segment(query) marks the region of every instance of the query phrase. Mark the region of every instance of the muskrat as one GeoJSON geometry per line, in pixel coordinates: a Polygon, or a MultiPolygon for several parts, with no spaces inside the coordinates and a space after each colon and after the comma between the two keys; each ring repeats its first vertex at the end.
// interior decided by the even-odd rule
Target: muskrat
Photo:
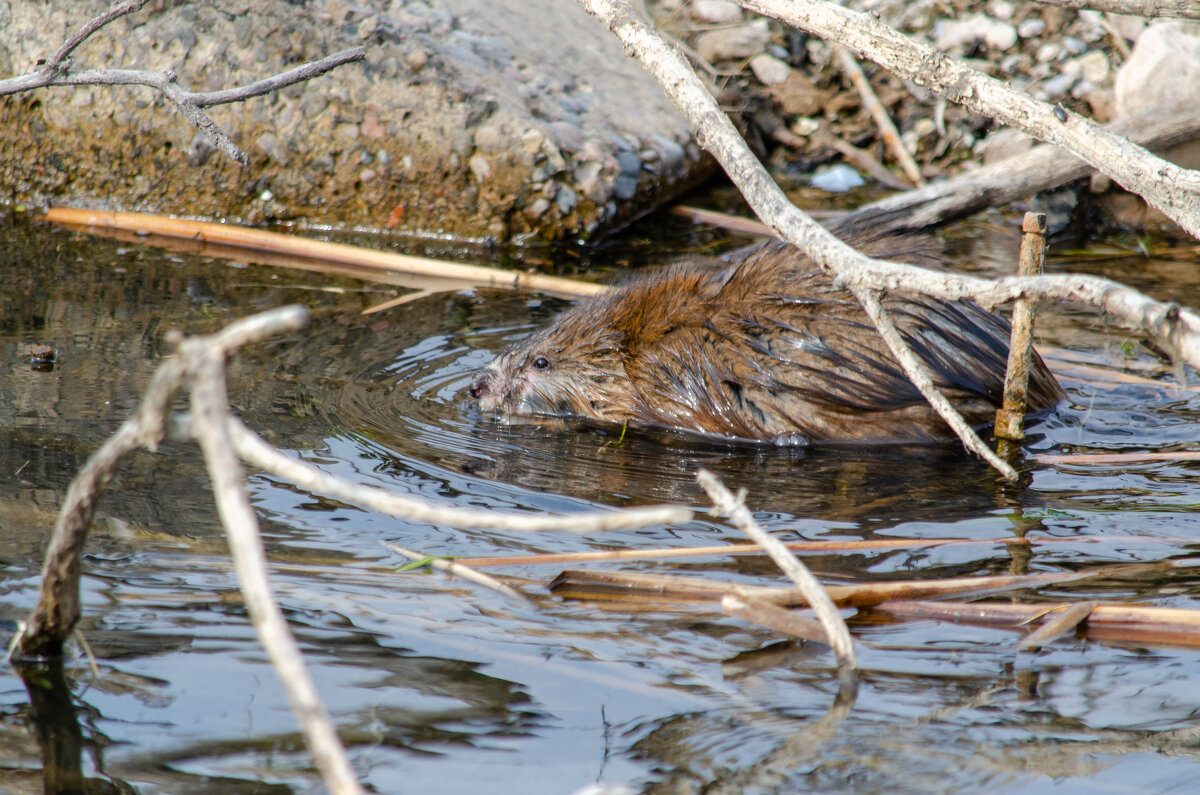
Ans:
{"type": "MultiPolygon", "coordinates": [[[[907,378],[852,294],[788,245],[768,244],[728,267],[675,266],[659,274],[631,281],[575,305],[547,326],[509,347],[475,376],[469,390],[484,411],[517,416],[584,418],[643,427],[666,426],[725,438],[768,441],[778,444],[926,442],[952,438],[952,433],[907,378]]],[[[934,376],[934,383],[973,426],[991,422],[1001,400],[1010,331],[1007,321],[971,302],[950,302],[914,295],[889,294],[882,300],[899,332],[934,376]]],[[[1048,410],[1066,396],[1036,353],[1027,400],[1030,412],[1048,410]]]]}

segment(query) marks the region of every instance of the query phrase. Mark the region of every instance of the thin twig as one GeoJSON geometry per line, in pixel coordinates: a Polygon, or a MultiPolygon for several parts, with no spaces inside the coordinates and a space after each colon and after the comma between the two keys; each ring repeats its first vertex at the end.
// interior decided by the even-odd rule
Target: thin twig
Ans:
{"type": "Polygon", "coordinates": [[[908,150],[887,111],[872,88],[858,61],[845,47],[835,46],[835,51],[842,69],[857,90],[863,103],[875,122],[885,142],[896,158],[897,162],[913,185],[920,187],[925,184],[917,164],[908,150]]]}
{"type": "Polygon", "coordinates": [[[496,591],[514,600],[527,605],[535,604],[527,596],[491,576],[478,571],[470,567],[454,561],[428,556],[388,542],[381,542],[383,546],[413,561],[421,561],[434,568],[454,575],[496,591]]]}
{"type": "MultiPolygon", "coordinates": [[[[1025,298],[1016,302],[1011,323],[1010,342],[1003,391],[1002,407],[997,410],[993,433],[1003,442],[999,446],[1002,452],[1008,447],[1004,442],[1021,442],[1024,438],[1023,426],[1028,404],[1028,383],[1033,361],[1033,335],[1036,300],[1025,298]]],[[[1045,258],[1046,215],[1027,211],[1023,219],[1019,263],[1019,276],[1035,276],[1042,274],[1045,258]]]]}
{"type": "Polygon", "coordinates": [[[937,412],[955,432],[969,450],[982,457],[1009,481],[1017,481],[1017,472],[987,446],[935,386],[928,368],[919,360],[900,336],[875,292],[851,286],[851,289],[909,379],[937,412]]]}
{"type": "Polygon", "coordinates": [[[238,454],[244,461],[305,488],[385,514],[407,519],[466,529],[481,528],[534,532],[553,530],[565,530],[578,533],[639,529],[656,525],[684,523],[691,519],[693,512],[681,506],[665,506],[630,508],[617,511],[572,514],[520,515],[489,511],[435,506],[423,500],[391,493],[384,490],[345,482],[303,462],[290,458],[266,443],[237,419],[231,416],[229,429],[238,454]]]}
{"type": "Polygon", "coordinates": [[[140,10],[149,0],[126,0],[126,2],[115,4],[107,11],[95,17],[87,23],[78,31],[67,39],[57,52],[46,62],[45,69],[57,72],[74,50],[84,41],[97,31],[114,20],[140,10]]]}
{"type": "Polygon", "coordinates": [[[245,490],[245,481],[230,438],[225,372],[225,351],[206,338],[187,339],[180,348],[180,358],[188,362],[192,384],[191,399],[195,437],[203,453],[220,517],[226,532],[251,622],[270,658],[304,732],[310,751],[330,791],[350,795],[363,792],[306,666],[303,657],[271,589],[256,515],[245,490]]]}
{"type": "Polygon", "coordinates": [[[1200,5],[1193,0],[1034,0],[1043,4],[1075,9],[1090,9],[1146,17],[1170,17],[1200,19],[1200,5]]]}
{"type": "Polygon", "coordinates": [[[242,87],[210,92],[192,93],[178,85],[176,73],[169,71],[160,72],[144,70],[91,70],[71,72],[69,56],[79,45],[98,30],[114,20],[140,9],[149,0],[127,0],[92,19],[68,39],[40,70],[0,81],[0,96],[54,86],[107,85],[143,85],[157,90],[173,103],[186,119],[200,130],[214,147],[243,165],[249,164],[249,157],[202,111],[203,107],[241,101],[316,77],[344,64],[365,59],[365,49],[361,47],[352,48],[242,87]]]}
{"type": "Polygon", "coordinates": [[[825,590],[803,563],[784,547],[780,541],[762,529],[746,507],[741,495],[736,497],[709,471],[700,468],[696,474],[697,481],[707,494],[717,509],[729,517],[730,521],[763,549],[800,590],[820,621],[837,658],[839,670],[844,678],[856,676],[857,666],[853,644],[845,622],[825,590]]]}

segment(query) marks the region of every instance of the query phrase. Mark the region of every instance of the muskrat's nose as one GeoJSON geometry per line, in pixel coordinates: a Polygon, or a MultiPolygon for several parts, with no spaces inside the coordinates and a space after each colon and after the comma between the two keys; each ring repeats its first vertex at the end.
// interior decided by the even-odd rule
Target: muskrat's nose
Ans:
{"type": "Polygon", "coordinates": [[[479,399],[488,392],[491,385],[491,376],[487,370],[478,373],[474,378],[468,390],[469,394],[475,399],[479,399]]]}

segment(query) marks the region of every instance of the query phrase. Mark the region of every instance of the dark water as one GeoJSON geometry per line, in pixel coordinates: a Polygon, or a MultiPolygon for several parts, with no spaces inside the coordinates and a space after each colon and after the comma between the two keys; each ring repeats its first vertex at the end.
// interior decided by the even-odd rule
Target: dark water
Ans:
{"type": "MultiPolygon", "coordinates": [[[[275,588],[363,782],[383,792],[569,793],[597,780],[645,792],[1186,792],[1200,773],[1200,650],[1064,638],[1036,654],[1016,653],[1013,630],[920,621],[856,621],[863,681],[849,710],[830,714],[838,690],[827,649],[798,644],[702,607],[633,607],[541,598],[535,610],[436,573],[400,573],[385,540],[433,554],[469,556],[717,544],[742,540],[734,529],[706,513],[692,475],[702,465],[742,488],[763,524],[791,539],[1099,537],[1102,542],[1046,544],[1025,556],[993,543],[807,557],[817,572],[867,581],[1029,571],[1035,573],[1195,556],[1200,538],[1200,463],[1047,466],[1025,458],[1021,488],[1008,487],[954,447],[815,451],[702,445],[688,439],[504,424],[479,416],[464,395],[471,371],[566,304],[491,291],[436,295],[369,317],[359,312],[392,296],[391,288],[293,271],[231,265],[2,218],[0,329],[0,638],[6,641],[35,600],[41,554],[58,505],[74,472],[131,411],[167,347],[168,329],[202,334],[257,311],[298,301],[314,314],[308,332],[245,352],[231,367],[230,397],[247,422],[284,450],[333,474],[446,504],[531,512],[681,501],[701,510],[689,525],[592,536],[454,530],[378,516],[259,475],[249,479],[272,561],[275,588]],[[26,351],[33,344],[53,344],[59,360],[49,371],[31,369],[26,351]]],[[[161,792],[319,792],[285,697],[248,624],[197,452],[185,444],[129,461],[102,502],[85,563],[83,631],[100,673],[77,651],[62,671],[70,699],[35,701],[11,667],[0,667],[0,792],[40,791],[44,772],[69,790],[161,792]],[[46,714],[76,718],[51,725],[77,763],[76,779],[42,768],[46,714]]],[[[1102,377],[1064,381],[1073,404],[1033,428],[1029,453],[1200,449],[1200,393],[1169,387],[1169,367],[1159,352],[1075,309],[1043,320],[1041,339],[1102,370],[1102,377]],[[1163,385],[1119,383],[1126,369],[1163,385]]],[[[1196,260],[1131,257],[1055,263],[1057,269],[1090,269],[1194,306],[1200,285],[1196,260]]],[[[1199,608],[1200,578],[1186,568],[1172,575],[1045,590],[1033,599],[1089,598],[1199,608]]],[[[781,578],[757,558],[607,566],[776,584],[781,578]]],[[[955,256],[985,272],[1007,257],[1010,241],[985,224],[961,229],[955,256]]],[[[527,566],[499,570],[530,579],[534,596],[560,568],[527,566]]]]}

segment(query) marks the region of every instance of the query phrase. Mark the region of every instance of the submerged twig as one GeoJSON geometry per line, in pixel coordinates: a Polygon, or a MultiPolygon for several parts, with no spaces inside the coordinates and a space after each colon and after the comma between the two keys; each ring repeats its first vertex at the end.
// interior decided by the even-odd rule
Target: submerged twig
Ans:
{"type": "Polygon", "coordinates": [[[453,561],[428,556],[388,542],[380,542],[387,548],[413,561],[420,562],[434,568],[457,576],[496,591],[514,600],[532,606],[532,601],[522,593],[492,577],[460,563],[453,561]]]}

